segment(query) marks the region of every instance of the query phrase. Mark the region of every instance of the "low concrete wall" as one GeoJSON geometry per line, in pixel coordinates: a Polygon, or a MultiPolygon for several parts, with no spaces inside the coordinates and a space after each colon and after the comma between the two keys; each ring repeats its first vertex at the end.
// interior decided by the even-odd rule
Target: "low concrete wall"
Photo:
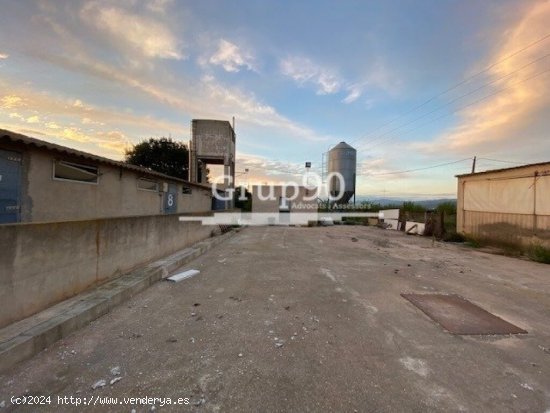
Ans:
{"type": "Polygon", "coordinates": [[[114,278],[135,267],[170,254],[210,236],[214,228],[195,222],[178,222],[179,215],[148,216],[51,223],[0,225],[0,300],[2,307],[0,314],[0,327],[29,316],[67,298],[75,295],[90,287],[114,278]]]}

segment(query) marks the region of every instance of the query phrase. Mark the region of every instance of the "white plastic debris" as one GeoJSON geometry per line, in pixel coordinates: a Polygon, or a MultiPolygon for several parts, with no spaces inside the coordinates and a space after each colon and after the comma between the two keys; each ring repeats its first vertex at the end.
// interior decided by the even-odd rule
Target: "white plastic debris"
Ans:
{"type": "Polygon", "coordinates": [[[106,380],[102,379],[100,380],[99,380],[92,385],[92,389],[94,390],[98,388],[100,388],[106,386],[106,380]]]}
{"type": "Polygon", "coordinates": [[[319,224],[322,226],[333,226],[334,224],[334,222],[332,218],[328,217],[321,217],[319,221],[319,224]]]}
{"type": "Polygon", "coordinates": [[[525,389],[530,391],[534,391],[534,388],[530,385],[527,383],[520,383],[521,387],[525,389]]]}
{"type": "Polygon", "coordinates": [[[204,397],[204,396],[202,397],[194,403],[195,406],[199,406],[205,403],[206,401],[204,397]]]}
{"type": "Polygon", "coordinates": [[[119,376],[114,378],[110,381],[109,385],[110,383],[111,387],[112,385],[121,380],[122,380],[122,377],[119,376]]]}
{"type": "Polygon", "coordinates": [[[175,282],[179,282],[186,279],[194,276],[200,273],[200,271],[195,269],[191,269],[174,275],[167,278],[168,281],[175,282]]]}
{"type": "Polygon", "coordinates": [[[121,374],[121,371],[119,366],[115,366],[110,369],[110,373],[115,376],[117,376],[121,374]]]}

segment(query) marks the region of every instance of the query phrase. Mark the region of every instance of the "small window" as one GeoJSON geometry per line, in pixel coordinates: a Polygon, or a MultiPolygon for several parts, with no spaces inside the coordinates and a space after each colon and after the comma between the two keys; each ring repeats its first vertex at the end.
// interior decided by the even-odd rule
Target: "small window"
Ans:
{"type": "Polygon", "coordinates": [[[72,181],[86,183],[97,183],[99,175],[98,171],[98,167],[94,166],[78,164],[64,161],[54,161],[54,179],[72,181]]]}
{"type": "Polygon", "coordinates": [[[189,187],[183,186],[182,189],[182,194],[192,194],[192,189],[189,187]]]}
{"type": "Polygon", "coordinates": [[[159,190],[159,183],[155,181],[143,178],[139,178],[137,182],[138,189],[151,191],[158,192],[159,190]]]}

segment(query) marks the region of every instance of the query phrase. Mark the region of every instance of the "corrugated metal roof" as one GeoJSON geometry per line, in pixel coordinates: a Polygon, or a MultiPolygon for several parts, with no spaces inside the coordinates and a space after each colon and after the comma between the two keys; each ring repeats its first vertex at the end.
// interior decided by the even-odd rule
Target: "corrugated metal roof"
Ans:
{"type": "Polygon", "coordinates": [[[518,170],[529,167],[546,165],[546,166],[550,167],[550,161],[546,162],[544,162],[529,164],[522,165],[514,167],[503,168],[483,171],[479,172],[465,174],[455,175],[455,177],[459,178],[463,177],[483,175],[484,174],[497,173],[507,171],[518,170]]]}
{"type": "Polygon", "coordinates": [[[34,138],[7,130],[0,129],[0,139],[6,139],[15,143],[21,143],[25,145],[57,152],[60,153],[75,156],[96,162],[122,168],[136,172],[161,178],[180,182],[184,184],[201,188],[211,190],[210,186],[190,182],[182,179],[157,172],[147,168],[129,164],[124,162],[114,160],[60,145],[34,138]]]}

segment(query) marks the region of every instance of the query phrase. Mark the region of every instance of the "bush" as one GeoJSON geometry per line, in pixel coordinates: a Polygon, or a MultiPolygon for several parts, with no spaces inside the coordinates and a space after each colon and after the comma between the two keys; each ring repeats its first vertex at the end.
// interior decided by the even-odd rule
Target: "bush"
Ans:
{"type": "Polygon", "coordinates": [[[528,257],[534,261],[547,264],[550,264],[550,249],[543,246],[539,244],[533,244],[527,249],[527,253],[528,257]]]}
{"type": "Polygon", "coordinates": [[[448,201],[440,203],[435,210],[439,213],[444,212],[446,216],[447,215],[456,215],[456,201],[448,201]]]}
{"type": "Polygon", "coordinates": [[[466,238],[462,234],[455,232],[446,232],[444,236],[443,237],[443,241],[446,242],[465,242],[466,238]]]}
{"type": "Polygon", "coordinates": [[[417,204],[411,201],[406,201],[403,203],[402,210],[405,212],[419,213],[423,213],[427,210],[424,206],[417,204]]]}
{"type": "Polygon", "coordinates": [[[482,244],[480,239],[469,236],[466,236],[465,239],[466,245],[467,245],[473,248],[479,248],[483,245],[482,244]]]}

